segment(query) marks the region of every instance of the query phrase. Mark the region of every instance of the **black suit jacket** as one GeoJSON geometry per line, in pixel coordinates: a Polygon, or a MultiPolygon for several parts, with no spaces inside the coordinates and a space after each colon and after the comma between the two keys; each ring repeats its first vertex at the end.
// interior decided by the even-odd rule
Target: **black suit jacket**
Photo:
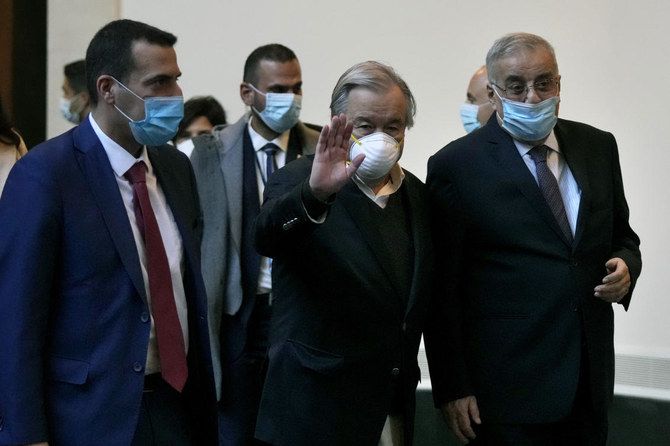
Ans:
{"type": "Polygon", "coordinates": [[[591,397],[597,410],[605,410],[612,399],[614,379],[613,318],[612,305],[593,296],[593,290],[606,274],[605,262],[612,257],[621,257],[629,267],[633,285],[621,303],[627,308],[641,267],[639,239],[628,224],[629,211],[624,195],[616,142],[612,135],[581,123],[559,120],[554,130],[562,152],[582,193],[574,242],[570,244],[563,236],[531,173],[520,156],[510,136],[501,129],[494,114],[485,127],[450,144],[429,159],[427,183],[433,202],[435,227],[441,229],[436,245],[440,253],[440,268],[445,274],[440,276],[433,319],[425,337],[436,405],[472,394],[477,397],[482,418],[490,422],[511,423],[551,422],[568,414],[576,391],[582,355],[588,363],[591,397]]]}
{"type": "Polygon", "coordinates": [[[408,172],[398,193],[404,198],[414,246],[413,272],[409,296],[401,296],[388,262],[388,252],[394,247],[384,245],[377,225],[372,224],[369,210],[370,202],[351,180],[337,195],[324,224],[314,224],[307,217],[301,197],[312,163],[311,157],[303,157],[274,173],[265,191],[265,203],[256,221],[256,244],[261,253],[273,258],[273,316],[270,336],[269,365],[256,431],[257,437],[274,445],[377,445],[397,385],[402,391],[407,445],[411,444],[415,390],[420,374],[416,359],[430,292],[432,266],[431,243],[424,185],[408,172]]]}

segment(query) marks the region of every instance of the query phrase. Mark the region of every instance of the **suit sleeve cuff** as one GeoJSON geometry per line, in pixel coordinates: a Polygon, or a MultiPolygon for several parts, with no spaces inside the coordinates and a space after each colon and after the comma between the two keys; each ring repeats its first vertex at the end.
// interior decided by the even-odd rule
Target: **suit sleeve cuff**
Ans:
{"type": "Polygon", "coordinates": [[[301,194],[302,204],[307,216],[313,223],[320,224],[324,223],[327,217],[330,207],[334,201],[336,195],[334,194],[329,197],[327,201],[319,200],[313,193],[309,185],[309,177],[303,183],[301,194]]]}

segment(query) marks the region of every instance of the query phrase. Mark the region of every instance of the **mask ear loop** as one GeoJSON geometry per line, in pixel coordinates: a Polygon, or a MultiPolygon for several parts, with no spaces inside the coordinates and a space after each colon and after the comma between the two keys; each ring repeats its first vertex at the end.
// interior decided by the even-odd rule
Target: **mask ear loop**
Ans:
{"type": "MultiPolygon", "coordinates": [[[[109,75],[116,83],[129,92],[144,103],[146,101],[134,92],[119,81],[113,76],[109,75]]],[[[115,109],[120,112],[123,116],[131,122],[138,122],[140,121],[136,121],[131,118],[125,113],[115,104],[113,104],[115,109]]]]}
{"type": "Polygon", "coordinates": [[[145,102],[145,100],[119,81],[114,77],[110,75],[111,78],[126,90],[132,94],[137,98],[144,102],[145,102]]]}
{"type": "MultiPolygon", "coordinates": [[[[360,146],[362,146],[361,142],[352,134],[350,136],[355,142],[357,144],[360,146]]],[[[346,167],[347,167],[351,164],[351,160],[347,160],[346,163],[346,167]]]]}

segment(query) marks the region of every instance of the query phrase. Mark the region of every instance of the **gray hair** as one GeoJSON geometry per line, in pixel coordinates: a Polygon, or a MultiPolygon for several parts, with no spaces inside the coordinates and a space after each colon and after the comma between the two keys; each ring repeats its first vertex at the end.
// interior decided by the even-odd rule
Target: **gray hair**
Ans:
{"type": "Polygon", "coordinates": [[[499,74],[497,70],[497,62],[502,59],[517,53],[522,50],[532,50],[539,47],[547,50],[551,55],[556,66],[556,72],[558,69],[555,53],[551,44],[541,37],[533,34],[525,33],[510,33],[496,40],[488,52],[486,58],[486,65],[489,83],[495,83],[499,74]]]}
{"type": "Polygon", "coordinates": [[[339,79],[332,93],[330,107],[331,115],[338,115],[346,112],[348,105],[348,100],[350,91],[358,87],[366,88],[377,92],[386,91],[396,85],[400,88],[406,100],[406,126],[409,130],[414,124],[414,116],[416,112],[416,106],[414,98],[409,88],[406,83],[395,71],[392,67],[376,61],[365,61],[357,64],[348,69],[339,79]]]}

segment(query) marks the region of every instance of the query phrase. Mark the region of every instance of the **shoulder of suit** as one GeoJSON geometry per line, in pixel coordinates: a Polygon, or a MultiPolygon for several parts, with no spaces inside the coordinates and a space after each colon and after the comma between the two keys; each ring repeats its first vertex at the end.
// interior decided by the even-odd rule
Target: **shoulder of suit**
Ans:
{"type": "Polygon", "coordinates": [[[300,134],[302,140],[303,146],[303,152],[306,153],[311,154],[315,152],[316,145],[320,134],[320,132],[314,129],[310,128],[305,124],[301,120],[296,124],[296,128],[300,134]]]}
{"type": "Polygon", "coordinates": [[[23,158],[30,156],[30,158],[42,158],[51,164],[52,163],[59,163],[70,159],[65,155],[75,150],[74,134],[77,127],[75,127],[55,137],[41,143],[35,146],[24,155],[23,158]]]}
{"type": "Polygon", "coordinates": [[[484,129],[480,129],[452,141],[440,149],[433,155],[430,158],[429,162],[442,161],[451,163],[458,159],[469,158],[478,153],[478,148],[486,147],[491,138],[489,133],[484,129]]]}
{"type": "Polygon", "coordinates": [[[200,152],[219,149],[236,143],[237,140],[242,141],[243,131],[245,130],[248,119],[248,115],[245,115],[233,124],[220,125],[215,127],[210,134],[199,135],[193,139],[194,148],[194,152],[200,152]]]}
{"type": "Polygon", "coordinates": [[[611,134],[610,132],[600,129],[588,124],[580,122],[567,120],[565,119],[559,118],[558,122],[556,127],[558,132],[564,131],[565,132],[586,132],[594,134],[600,134],[604,135],[611,134]]]}

